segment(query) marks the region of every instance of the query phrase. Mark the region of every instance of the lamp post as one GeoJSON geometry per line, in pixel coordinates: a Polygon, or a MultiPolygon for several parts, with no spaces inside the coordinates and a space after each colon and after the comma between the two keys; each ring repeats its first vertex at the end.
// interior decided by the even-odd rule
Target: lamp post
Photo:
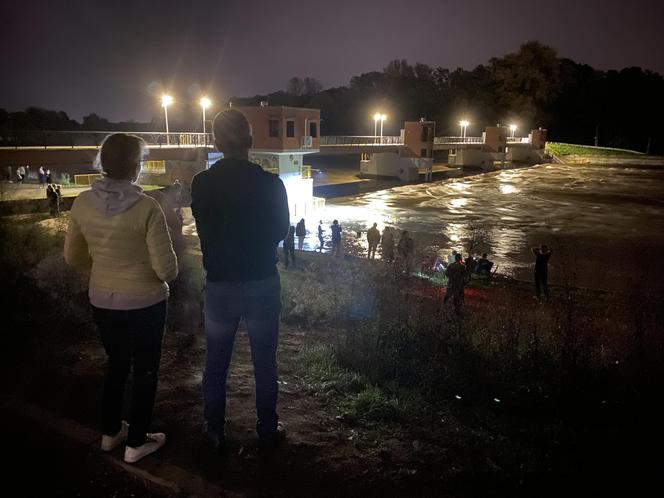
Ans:
{"type": "Polygon", "coordinates": [[[466,137],[466,130],[470,123],[466,120],[461,120],[459,123],[461,130],[461,136],[464,140],[466,137]]]}
{"type": "Polygon", "coordinates": [[[169,133],[168,116],[167,109],[170,104],[172,104],[173,100],[173,99],[170,95],[164,94],[161,99],[162,103],[162,107],[164,108],[165,118],[165,124],[167,139],[167,145],[169,145],[170,144],[169,133]]]}
{"type": "Polygon", "coordinates": [[[382,145],[383,141],[383,124],[387,117],[385,114],[381,114],[380,117],[381,124],[380,129],[380,142],[382,145]]]}
{"type": "Polygon", "coordinates": [[[509,127],[511,134],[511,138],[514,138],[515,136],[515,132],[517,129],[517,125],[515,124],[511,124],[509,127]]]}
{"type": "Polygon", "coordinates": [[[211,103],[210,99],[206,97],[202,97],[200,100],[200,105],[202,109],[203,127],[203,136],[204,144],[207,145],[206,128],[206,110],[209,106],[210,108],[211,103]]]}
{"type": "Polygon", "coordinates": [[[377,124],[378,122],[381,118],[381,114],[379,113],[375,113],[373,117],[374,121],[374,139],[377,138],[377,124]]]}

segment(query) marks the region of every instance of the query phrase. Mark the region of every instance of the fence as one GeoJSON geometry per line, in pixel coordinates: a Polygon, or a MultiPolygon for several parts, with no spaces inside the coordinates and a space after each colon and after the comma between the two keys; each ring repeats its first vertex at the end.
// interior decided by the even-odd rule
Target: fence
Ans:
{"type": "Polygon", "coordinates": [[[300,169],[301,178],[304,179],[308,179],[312,178],[311,167],[310,165],[302,165],[300,169]]]}
{"type": "Polygon", "coordinates": [[[155,174],[164,174],[166,171],[165,164],[165,160],[152,160],[148,161],[143,161],[142,165],[142,169],[144,173],[155,174]]]}
{"type": "Polygon", "coordinates": [[[94,180],[102,178],[102,174],[96,173],[98,174],[84,174],[74,175],[74,182],[75,186],[90,186],[94,180]]]}

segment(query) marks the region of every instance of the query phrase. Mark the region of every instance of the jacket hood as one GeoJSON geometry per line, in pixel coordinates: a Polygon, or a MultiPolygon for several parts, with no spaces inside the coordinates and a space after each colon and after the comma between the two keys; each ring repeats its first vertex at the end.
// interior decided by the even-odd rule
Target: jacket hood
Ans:
{"type": "Polygon", "coordinates": [[[124,212],[141,200],[146,196],[143,192],[142,188],[126,180],[115,180],[106,177],[95,181],[92,185],[93,201],[94,205],[98,211],[108,217],[124,212]]]}

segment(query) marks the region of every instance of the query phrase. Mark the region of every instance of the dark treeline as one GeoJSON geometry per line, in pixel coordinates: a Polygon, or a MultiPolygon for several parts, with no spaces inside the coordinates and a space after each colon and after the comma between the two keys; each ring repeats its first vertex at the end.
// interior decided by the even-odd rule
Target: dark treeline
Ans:
{"type": "MultiPolygon", "coordinates": [[[[664,112],[664,79],[657,73],[633,67],[615,71],[600,71],[558,56],[553,49],[535,41],[524,44],[517,53],[496,58],[471,70],[434,67],[419,63],[412,65],[404,60],[393,60],[382,70],[354,76],[347,86],[325,89],[313,78],[291,78],[286,89],[266,95],[231,99],[232,105],[258,105],[262,100],[270,104],[319,108],[322,114],[321,133],[326,134],[373,134],[373,114],[378,111],[388,114],[384,134],[398,134],[405,120],[417,120],[422,117],[437,121],[437,135],[459,135],[458,123],[461,118],[470,120],[469,135],[480,135],[486,125],[517,123],[522,134],[535,127],[548,128],[550,140],[575,143],[626,148],[660,154],[664,152],[664,122],[659,118],[664,112]]],[[[70,119],[66,113],[30,108],[25,111],[10,113],[0,109],[0,135],[6,136],[13,131],[34,130],[163,131],[163,117],[158,113],[150,123],[112,123],[94,114],[83,117],[82,123],[70,119]]],[[[169,116],[172,130],[200,131],[198,110],[191,108],[169,116]]]]}

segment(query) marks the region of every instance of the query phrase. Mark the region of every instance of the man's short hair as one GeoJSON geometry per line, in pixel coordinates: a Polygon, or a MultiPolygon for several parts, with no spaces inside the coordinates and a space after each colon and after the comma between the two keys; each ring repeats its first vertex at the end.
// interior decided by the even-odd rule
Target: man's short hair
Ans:
{"type": "Polygon", "coordinates": [[[235,109],[228,109],[218,113],[215,117],[213,123],[213,135],[216,142],[224,144],[231,148],[243,149],[247,149],[251,147],[252,130],[250,125],[244,114],[235,109]]]}
{"type": "Polygon", "coordinates": [[[455,261],[460,261],[462,259],[462,255],[460,253],[456,253],[455,256],[455,261]]]}
{"type": "Polygon", "coordinates": [[[97,164],[105,175],[110,178],[118,180],[134,180],[143,159],[146,153],[146,142],[141,138],[135,135],[123,133],[114,133],[106,137],[101,145],[97,159],[97,164]]]}

